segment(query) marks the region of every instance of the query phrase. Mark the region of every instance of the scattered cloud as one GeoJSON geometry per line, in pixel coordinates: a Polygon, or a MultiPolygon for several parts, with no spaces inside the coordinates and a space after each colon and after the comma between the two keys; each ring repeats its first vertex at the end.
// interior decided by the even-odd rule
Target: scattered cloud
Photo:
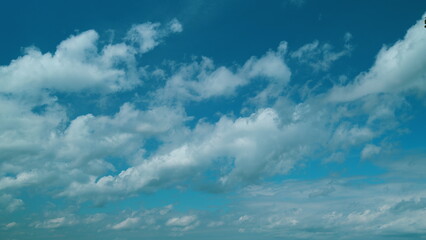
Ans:
{"type": "Polygon", "coordinates": [[[73,216],[62,216],[64,217],[60,217],[49,219],[41,222],[39,220],[31,225],[35,228],[38,228],[53,229],[61,227],[74,225],[78,223],[75,217],[73,216]]]}
{"type": "Polygon", "coordinates": [[[1,206],[8,212],[13,212],[22,208],[23,208],[24,204],[24,203],[21,199],[13,198],[13,196],[9,194],[4,194],[0,195],[0,206],[1,206]]]}
{"type": "Polygon", "coordinates": [[[117,224],[112,226],[111,228],[115,230],[119,230],[132,228],[138,225],[140,218],[136,217],[130,217],[118,223],[117,224]]]}
{"type": "Polygon", "coordinates": [[[153,23],[149,22],[132,26],[132,27],[128,32],[126,38],[127,39],[138,46],[139,53],[145,53],[153,49],[161,43],[162,39],[172,33],[177,33],[182,32],[183,28],[181,24],[177,19],[174,19],[168,23],[166,27],[161,28],[161,23],[153,23]]]}
{"type": "Polygon", "coordinates": [[[380,153],[381,149],[381,148],[372,144],[367,144],[363,149],[361,153],[362,160],[363,159],[367,159],[372,157],[380,153]]]}
{"type": "Polygon", "coordinates": [[[296,50],[289,55],[294,59],[296,59],[299,63],[308,65],[315,71],[327,71],[331,67],[332,63],[345,56],[351,55],[352,47],[350,41],[352,37],[350,33],[346,33],[344,36],[345,43],[344,45],[344,49],[340,51],[333,51],[333,46],[327,43],[320,44],[317,40],[311,43],[305,45],[296,50]]]}
{"type": "Polygon", "coordinates": [[[186,215],[188,216],[176,217],[170,219],[166,222],[166,226],[172,227],[172,231],[183,232],[185,232],[193,229],[197,227],[200,223],[200,222],[197,217],[198,216],[192,215],[186,215]]]}
{"type": "Polygon", "coordinates": [[[7,229],[12,228],[18,225],[17,224],[16,222],[11,222],[5,225],[6,230],[7,229]]]}
{"type": "MultiPolygon", "coordinates": [[[[5,230],[26,226],[53,231],[73,226],[89,225],[109,234],[118,234],[130,229],[152,232],[167,229],[174,236],[191,233],[194,229],[204,227],[213,231],[219,227],[243,235],[265,233],[275,238],[285,237],[297,239],[340,239],[343,233],[353,233],[353,238],[366,239],[370,236],[386,237],[395,234],[426,234],[424,181],[410,181],[406,179],[423,179],[425,167],[423,155],[384,161],[382,156],[390,153],[388,141],[402,131],[398,127],[408,118],[411,95],[425,92],[426,34],[421,20],[408,30],[404,38],[391,46],[381,48],[371,69],[352,80],[347,79],[318,94],[306,84],[300,98],[294,96],[299,85],[293,82],[295,75],[285,61],[294,60],[313,69],[316,74],[328,72],[335,61],[351,54],[351,33],[344,34],[344,47],[339,50],[329,44],[316,41],[289,52],[286,41],[258,56],[251,56],[245,61],[228,66],[218,66],[209,57],[194,57],[187,63],[170,62],[154,67],[141,65],[141,56],[161,44],[168,35],[183,32],[183,25],[176,18],[165,24],[149,22],[133,25],[121,42],[104,44],[94,29],[71,36],[60,43],[53,53],[44,53],[35,47],[27,48],[24,55],[0,67],[0,188],[1,223],[5,230]],[[165,189],[184,192],[200,191],[225,195],[231,191],[236,194],[226,200],[234,203],[216,207],[220,210],[182,210],[181,202],[154,194],[165,189]],[[293,173],[318,164],[325,168],[342,165],[352,156],[360,156],[362,164],[372,163],[388,171],[375,179],[361,175],[349,176],[337,171],[325,177],[315,169],[309,179],[291,180],[293,173]],[[24,208],[24,203],[35,193],[50,199],[40,212],[16,220],[8,217],[24,208]],[[197,104],[207,112],[218,101],[230,102],[239,101],[238,109],[220,112],[210,118],[191,116],[189,107],[197,104]],[[101,207],[115,200],[130,199],[116,216],[107,211],[92,210],[84,215],[77,215],[83,202],[101,207]],[[87,99],[116,98],[116,106],[104,111],[97,109],[87,99]],[[149,192],[161,207],[143,209],[138,201],[149,192]],[[63,205],[63,201],[70,205],[66,211],[56,212],[49,209],[63,205]],[[150,88],[145,86],[155,78],[162,79],[150,88]]],[[[290,1],[300,5],[305,1],[290,1]]]]}

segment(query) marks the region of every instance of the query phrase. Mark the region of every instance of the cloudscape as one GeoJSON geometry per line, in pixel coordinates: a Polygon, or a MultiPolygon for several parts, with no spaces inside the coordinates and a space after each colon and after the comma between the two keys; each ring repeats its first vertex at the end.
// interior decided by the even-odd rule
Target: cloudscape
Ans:
{"type": "Polygon", "coordinates": [[[283,0],[261,1],[225,0],[211,1],[74,1],[69,3],[44,0],[6,2],[0,11],[0,24],[3,33],[0,42],[0,239],[103,239],[110,240],[129,239],[166,240],[173,239],[284,240],[313,239],[426,239],[426,5],[421,1],[345,1],[283,0]]]}

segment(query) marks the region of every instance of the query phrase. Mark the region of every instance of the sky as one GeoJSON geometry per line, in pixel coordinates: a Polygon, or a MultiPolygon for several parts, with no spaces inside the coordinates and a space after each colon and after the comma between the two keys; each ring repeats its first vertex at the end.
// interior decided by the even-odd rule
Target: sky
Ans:
{"type": "Polygon", "coordinates": [[[4,2],[0,10],[0,208],[0,240],[91,239],[119,240],[124,239],[169,240],[214,239],[234,240],[373,239],[426,239],[426,4],[422,1],[389,0],[385,1],[283,0],[259,1],[250,0],[106,1],[95,0],[89,1],[18,0],[4,2]]]}

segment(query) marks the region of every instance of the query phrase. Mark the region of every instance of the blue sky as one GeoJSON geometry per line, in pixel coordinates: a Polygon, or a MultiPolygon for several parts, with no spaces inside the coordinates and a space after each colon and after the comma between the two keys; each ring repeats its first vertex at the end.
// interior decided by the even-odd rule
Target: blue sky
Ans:
{"type": "Polygon", "coordinates": [[[350,1],[277,0],[267,2],[234,0],[206,1],[183,0],[179,1],[75,1],[68,3],[53,1],[16,1],[4,3],[0,11],[0,26],[3,32],[0,44],[0,239],[254,239],[426,239],[426,148],[426,109],[426,5],[420,1],[350,1]]]}

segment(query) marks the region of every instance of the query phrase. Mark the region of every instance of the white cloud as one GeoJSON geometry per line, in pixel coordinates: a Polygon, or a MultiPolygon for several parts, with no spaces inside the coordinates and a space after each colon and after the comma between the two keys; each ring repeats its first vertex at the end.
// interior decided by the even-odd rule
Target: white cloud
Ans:
{"type": "Polygon", "coordinates": [[[375,145],[371,144],[367,144],[363,149],[361,153],[362,160],[363,159],[367,159],[372,157],[380,153],[381,149],[381,148],[375,145]]]}
{"type": "Polygon", "coordinates": [[[172,102],[179,101],[200,101],[211,98],[218,97],[228,97],[235,94],[238,88],[249,84],[257,78],[263,78],[270,83],[267,88],[260,93],[254,98],[263,101],[269,97],[277,97],[282,91],[285,85],[287,85],[290,79],[291,73],[283,59],[286,52],[287,43],[281,42],[276,51],[269,51],[263,56],[259,58],[255,57],[249,58],[242,67],[240,67],[233,71],[229,68],[222,66],[216,67],[211,59],[202,56],[201,61],[195,61],[189,64],[180,65],[168,80],[163,88],[157,91],[156,97],[161,100],[168,100],[172,102]]]}
{"type": "Polygon", "coordinates": [[[74,216],[62,216],[64,217],[60,217],[49,219],[41,222],[39,220],[31,225],[36,228],[40,228],[53,229],[61,227],[74,225],[78,223],[78,222],[74,216]]]}
{"type": "Polygon", "coordinates": [[[341,147],[346,148],[350,146],[357,145],[364,142],[368,141],[374,138],[375,134],[370,128],[366,127],[361,127],[356,125],[354,126],[351,124],[343,122],[336,128],[331,139],[330,140],[330,144],[335,147],[341,147]]]}
{"type": "Polygon", "coordinates": [[[299,62],[307,65],[311,67],[315,71],[327,71],[331,67],[332,63],[336,61],[341,58],[350,54],[352,48],[349,42],[351,38],[351,33],[346,33],[344,37],[345,42],[344,49],[337,52],[333,51],[333,46],[327,43],[321,44],[317,40],[311,43],[305,45],[301,47],[297,50],[291,53],[290,56],[295,59],[299,62]]]}
{"type": "Polygon", "coordinates": [[[267,87],[261,91],[252,99],[255,103],[263,105],[270,99],[274,99],[278,97],[283,91],[285,86],[289,83],[291,75],[291,71],[290,70],[284,61],[284,57],[287,51],[287,42],[281,42],[278,47],[276,51],[268,51],[265,55],[260,58],[252,57],[248,60],[246,62],[240,70],[240,74],[244,76],[249,79],[258,78],[266,78],[268,82],[267,87]]]}
{"type": "Polygon", "coordinates": [[[176,19],[174,19],[168,23],[168,28],[161,28],[161,23],[153,23],[149,22],[132,26],[132,28],[128,32],[126,38],[132,42],[137,44],[139,53],[145,53],[150,51],[162,42],[162,39],[172,33],[177,33],[182,32],[183,28],[181,23],[176,19]]]}
{"type": "MultiPolygon", "coordinates": [[[[9,194],[3,194],[1,195],[0,196],[0,206],[8,212],[13,212],[24,207],[24,202],[20,199],[13,198],[13,196],[9,194]]],[[[1,186],[1,182],[0,184],[1,186]]]]}
{"type": "Polygon", "coordinates": [[[424,67],[426,63],[426,55],[422,53],[426,52],[426,33],[424,30],[424,19],[426,14],[417,23],[408,30],[404,38],[398,41],[390,47],[384,46],[378,54],[375,63],[368,72],[360,74],[353,82],[345,86],[336,86],[330,91],[328,97],[330,101],[351,101],[370,94],[385,93],[394,93],[408,91],[410,90],[424,92],[426,89],[426,71],[424,67]]]}
{"type": "Polygon", "coordinates": [[[32,48],[28,48],[25,55],[11,62],[9,66],[0,66],[0,77],[2,85],[0,93],[24,94],[30,97],[34,95],[38,96],[46,90],[65,92],[76,92],[80,91],[99,92],[105,93],[131,89],[140,83],[135,69],[134,54],[131,48],[123,44],[113,45],[106,45],[100,53],[97,47],[99,35],[93,30],[89,30],[67,39],[59,44],[54,54],[48,53],[43,54],[38,49],[32,48]],[[123,68],[118,66],[125,64],[123,68]]]}
{"type": "Polygon", "coordinates": [[[173,19],[173,20],[169,22],[169,26],[171,31],[177,33],[181,32],[183,31],[183,27],[181,23],[176,19],[173,19]]]}
{"type": "Polygon", "coordinates": [[[140,218],[136,217],[130,217],[117,224],[112,226],[111,228],[115,230],[119,230],[132,228],[138,225],[140,218]]]}
{"type": "Polygon", "coordinates": [[[145,23],[143,24],[135,25],[131,28],[127,34],[127,38],[132,41],[138,44],[139,46],[139,50],[142,54],[151,50],[159,44],[158,40],[159,36],[158,27],[159,29],[160,23],[145,23]]]}
{"type": "Polygon", "coordinates": [[[166,206],[159,210],[159,214],[161,215],[165,215],[170,212],[173,208],[173,205],[170,204],[166,206]]]}
{"type": "Polygon", "coordinates": [[[17,224],[16,222],[11,222],[5,225],[6,230],[7,229],[12,228],[18,225],[17,224]]]}
{"type": "MultiPolygon", "coordinates": [[[[284,60],[287,44],[283,41],[275,51],[271,50],[260,57],[251,57],[241,66],[227,67],[214,65],[212,60],[207,58],[188,64],[175,64],[176,69],[167,80],[164,87],[152,95],[155,99],[147,101],[146,110],[139,109],[137,103],[124,103],[116,114],[106,115],[84,114],[68,120],[67,107],[59,105],[55,92],[88,92],[109,93],[130,89],[140,84],[135,57],[137,51],[142,53],[154,49],[169,32],[180,32],[183,28],[177,20],[173,20],[164,31],[155,23],[136,25],[130,30],[128,38],[139,46],[139,51],[124,43],[104,46],[99,51],[96,32],[88,31],[63,41],[53,55],[33,49],[7,66],[0,68],[0,75],[5,84],[0,97],[0,128],[0,151],[1,164],[0,189],[12,190],[29,186],[38,186],[44,193],[73,198],[78,201],[93,200],[95,204],[127,197],[146,191],[152,191],[198,178],[190,184],[208,191],[219,191],[234,186],[252,184],[270,176],[287,174],[298,165],[318,156],[331,156],[322,162],[343,161],[347,150],[354,146],[362,146],[396,125],[388,123],[396,119],[395,109],[401,108],[403,101],[392,96],[374,96],[357,101],[352,105],[342,102],[324,102],[322,96],[310,96],[303,102],[295,102],[283,95],[283,90],[290,82],[291,72],[284,60]],[[198,120],[192,128],[184,126],[188,119],[185,109],[175,102],[200,101],[217,97],[228,97],[236,94],[240,87],[255,83],[262,80],[267,86],[248,97],[257,104],[252,113],[241,116],[223,116],[216,122],[198,120]],[[160,146],[147,155],[144,144],[150,139],[158,140],[160,146]],[[202,179],[205,171],[213,171],[213,177],[202,179]],[[44,104],[45,110],[38,112],[32,109],[44,104]],[[171,105],[159,106],[164,99],[171,101],[171,105]],[[274,102],[273,107],[266,107],[268,100],[274,102]],[[26,92],[34,95],[29,101],[26,92]],[[359,121],[360,115],[368,120],[359,121]]],[[[295,58],[311,54],[320,60],[318,69],[327,69],[332,62],[343,55],[332,51],[331,47],[317,43],[295,51],[295,58]]],[[[314,198],[319,201],[339,193],[339,187],[327,185],[311,189],[302,189],[298,201],[314,198]]],[[[305,220],[292,211],[291,216],[263,218],[269,228],[297,226],[305,220]]],[[[195,228],[200,222],[195,215],[169,218],[166,224],[178,232],[195,228]]],[[[361,223],[376,213],[375,208],[364,208],[340,214],[353,222],[361,223]]],[[[37,228],[55,228],[76,223],[72,217],[59,217],[34,224],[37,228]]],[[[109,227],[113,229],[122,229],[135,227],[142,222],[143,216],[133,216],[109,227]]],[[[252,196],[265,198],[279,195],[279,190],[251,188],[252,196]]],[[[9,200],[5,206],[12,211],[22,206],[22,201],[7,194],[9,200]]],[[[360,156],[367,159],[380,151],[367,144],[360,156]]],[[[83,221],[87,223],[99,222],[103,218],[94,216],[83,221]]],[[[154,226],[158,219],[146,218],[146,223],[154,226]]],[[[167,215],[171,207],[160,210],[157,215],[167,215]]],[[[252,224],[251,220],[241,218],[241,222],[252,224]]],[[[238,216],[253,216],[250,214],[242,214],[238,216]]],[[[163,71],[158,71],[162,75],[168,75],[163,71]]],[[[322,216],[322,212],[314,212],[322,216]]]]}
{"type": "Polygon", "coordinates": [[[167,138],[168,133],[179,134],[178,129],[183,127],[186,117],[179,109],[171,109],[164,107],[156,107],[143,111],[137,110],[132,104],[124,104],[114,116],[94,116],[90,114],[78,117],[70,122],[68,127],[63,130],[59,130],[59,124],[54,115],[47,113],[40,115],[26,112],[22,115],[11,108],[9,117],[5,118],[0,117],[0,121],[6,122],[2,126],[8,129],[0,133],[0,148],[6,149],[0,155],[4,159],[13,159],[13,161],[3,161],[1,165],[0,189],[14,189],[32,186],[42,183],[46,191],[51,185],[66,186],[73,182],[84,182],[101,175],[108,171],[115,171],[115,165],[105,160],[109,157],[113,157],[126,159],[128,164],[135,164],[139,161],[143,161],[144,145],[145,140],[153,137],[160,138],[167,138]],[[20,116],[28,116],[27,120],[20,116]]]}
{"type": "MultiPolygon", "coordinates": [[[[354,124],[349,121],[340,123],[340,119],[355,116],[363,111],[374,112],[367,104],[354,106],[349,113],[348,106],[340,105],[337,112],[334,105],[325,103],[318,97],[310,97],[304,102],[298,104],[284,97],[278,97],[292,75],[282,59],[287,45],[282,42],[276,52],[270,51],[261,58],[250,58],[245,65],[233,72],[224,67],[215,68],[211,60],[204,58],[201,62],[183,66],[168,82],[162,93],[156,96],[175,94],[195,100],[232,94],[240,84],[246,84],[247,79],[266,78],[268,85],[264,90],[267,96],[275,98],[276,102],[273,108],[261,108],[248,117],[221,117],[217,123],[209,124],[200,121],[192,131],[183,126],[187,118],[183,109],[167,107],[153,107],[149,110],[141,111],[131,104],[124,104],[114,116],[95,116],[91,114],[83,115],[69,121],[69,125],[58,133],[58,128],[65,117],[61,114],[63,109],[59,107],[46,111],[44,115],[31,113],[28,106],[26,114],[40,120],[40,124],[45,124],[47,117],[52,118],[52,123],[32,135],[43,136],[46,148],[34,147],[37,154],[31,156],[41,159],[45,156],[54,156],[56,164],[46,164],[45,172],[32,171],[40,176],[61,179],[54,184],[62,185],[64,190],[59,196],[75,197],[83,201],[91,199],[98,203],[125,197],[140,191],[151,191],[187,179],[193,171],[203,172],[210,168],[217,172],[217,183],[213,188],[229,187],[235,184],[247,184],[265,177],[287,173],[307,156],[322,148],[338,152],[355,145],[364,144],[380,134],[372,131],[373,127],[362,123],[354,124]],[[145,160],[143,156],[143,142],[151,136],[165,143],[155,152],[145,160]],[[115,166],[104,159],[110,156],[124,158],[129,166],[118,174],[104,175],[107,171],[115,171],[115,166]],[[180,74],[186,76],[196,76],[200,80],[192,81],[190,77],[175,84],[180,74]],[[52,132],[48,137],[44,132],[52,132]],[[223,165],[219,170],[218,164],[223,165]]],[[[22,187],[44,180],[22,182],[20,173],[28,174],[23,167],[9,165],[20,170],[14,170],[16,177],[8,177],[0,179],[4,186],[22,187]]],[[[392,114],[375,114],[372,124],[388,115],[394,118],[392,114]]],[[[400,105],[388,104],[389,112],[400,105]]],[[[15,117],[19,120],[20,111],[15,117]]],[[[38,168],[35,160],[33,167],[38,168]]]]}
{"type": "Polygon", "coordinates": [[[193,215],[187,215],[189,216],[176,217],[169,219],[166,223],[167,226],[179,226],[184,227],[191,224],[198,219],[197,218],[197,217],[193,215]]]}
{"type": "Polygon", "coordinates": [[[33,171],[29,172],[21,172],[15,177],[4,177],[0,179],[0,190],[11,188],[18,188],[30,185],[38,182],[41,177],[39,172],[33,171]]]}
{"type": "Polygon", "coordinates": [[[225,67],[215,67],[211,59],[204,57],[200,62],[194,62],[188,65],[181,66],[178,70],[167,82],[164,88],[158,91],[157,96],[159,99],[186,100],[200,101],[208,98],[222,96],[228,96],[234,94],[237,87],[246,84],[246,80],[235,74],[225,67]]]}
{"type": "Polygon", "coordinates": [[[193,229],[199,225],[201,223],[198,220],[197,216],[193,215],[188,215],[186,216],[170,218],[166,223],[166,226],[174,227],[171,229],[174,231],[180,231],[184,232],[193,229]]]}
{"type": "Polygon", "coordinates": [[[213,165],[222,158],[226,159],[231,162],[225,163],[224,167],[231,164],[235,166],[220,172],[219,185],[225,186],[247,181],[251,182],[264,175],[283,174],[288,172],[298,160],[302,158],[308,151],[304,146],[310,143],[297,136],[306,136],[311,129],[301,126],[294,125],[280,128],[280,121],[276,112],[272,109],[262,109],[249,117],[233,120],[223,116],[215,125],[200,123],[194,130],[191,137],[184,142],[173,145],[170,149],[165,148],[166,152],[161,152],[135,166],[123,171],[115,176],[104,176],[97,180],[93,179],[86,183],[79,183],[75,182],[61,195],[70,196],[88,196],[98,198],[127,194],[142,190],[149,190],[153,184],[157,188],[186,178],[194,171],[203,171],[213,165]]]}
{"type": "Polygon", "coordinates": [[[245,63],[241,70],[243,74],[247,76],[248,78],[263,77],[271,78],[275,81],[280,81],[284,84],[288,83],[291,75],[290,70],[286,65],[283,59],[283,57],[287,50],[287,42],[281,42],[278,47],[276,52],[272,51],[268,51],[265,55],[260,58],[252,57],[245,63]]]}

